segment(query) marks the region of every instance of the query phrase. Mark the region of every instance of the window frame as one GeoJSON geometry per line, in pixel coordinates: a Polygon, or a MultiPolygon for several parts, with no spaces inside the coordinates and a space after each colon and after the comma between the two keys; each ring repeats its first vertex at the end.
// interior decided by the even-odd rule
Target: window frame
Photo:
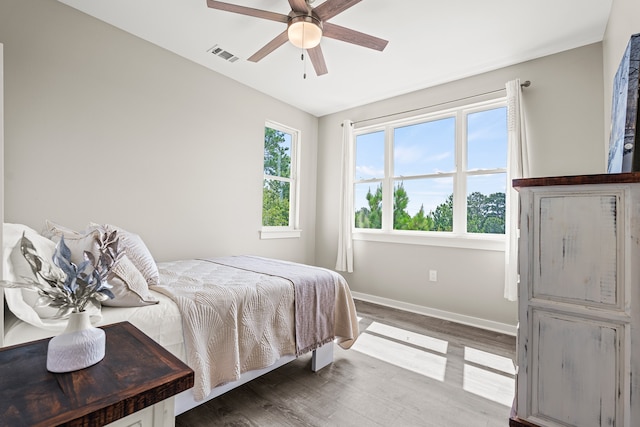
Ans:
{"type": "MultiPolygon", "coordinates": [[[[353,179],[354,193],[357,184],[368,183],[383,183],[382,216],[382,229],[356,228],[355,223],[355,208],[352,214],[352,231],[354,240],[437,246],[504,251],[506,230],[505,234],[475,233],[467,233],[467,177],[503,173],[508,176],[508,160],[505,168],[468,170],[467,153],[467,133],[468,123],[467,118],[469,114],[500,108],[507,108],[507,100],[505,96],[483,101],[454,107],[353,129],[354,154],[357,150],[357,136],[380,131],[384,131],[384,177],[361,180],[353,179]],[[393,185],[402,177],[393,175],[394,155],[393,137],[394,129],[426,122],[455,117],[454,171],[411,176],[408,179],[453,177],[453,231],[449,232],[408,230],[393,230],[393,185]]],[[[355,170],[357,156],[353,157],[353,169],[355,170]]],[[[510,188],[506,183],[506,192],[510,188]]]]}
{"type": "MultiPolygon", "coordinates": [[[[264,188],[264,183],[266,179],[274,179],[280,181],[289,183],[289,221],[287,226],[266,226],[262,225],[262,212],[260,218],[260,222],[261,226],[259,232],[261,239],[300,238],[302,230],[299,228],[300,192],[300,185],[299,181],[300,171],[301,131],[274,121],[268,120],[264,124],[264,129],[269,128],[291,135],[290,170],[290,178],[264,174],[264,130],[263,133],[263,155],[262,160],[263,170],[261,184],[261,188],[264,188]]],[[[263,191],[261,191],[261,211],[264,206],[264,200],[263,191]]]]}

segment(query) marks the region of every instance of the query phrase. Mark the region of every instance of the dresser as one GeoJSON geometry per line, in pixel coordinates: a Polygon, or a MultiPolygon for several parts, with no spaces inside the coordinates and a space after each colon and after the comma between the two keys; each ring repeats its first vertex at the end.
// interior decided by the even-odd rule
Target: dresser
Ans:
{"type": "Polygon", "coordinates": [[[519,286],[519,319],[517,353],[517,383],[516,414],[522,425],[595,427],[600,426],[632,427],[640,424],[640,173],[626,173],[526,179],[514,180],[513,185],[520,193],[519,286]]]}

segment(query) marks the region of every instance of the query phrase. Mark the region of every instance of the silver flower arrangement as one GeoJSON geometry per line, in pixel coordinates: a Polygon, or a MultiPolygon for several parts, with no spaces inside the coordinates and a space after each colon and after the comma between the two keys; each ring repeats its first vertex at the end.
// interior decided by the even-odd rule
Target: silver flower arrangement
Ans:
{"type": "Polygon", "coordinates": [[[100,308],[101,302],[115,297],[110,290],[112,286],[107,283],[107,277],[110,271],[124,254],[118,247],[118,239],[115,232],[100,234],[98,238],[99,250],[97,256],[88,251],[84,252],[82,261],[76,265],[71,260],[71,251],[62,238],[58,243],[52,258],[53,266],[39,256],[31,241],[23,234],[20,243],[21,252],[30,266],[35,278],[29,278],[23,277],[25,283],[3,282],[2,286],[34,289],[38,291],[39,298],[35,306],[40,307],[49,306],[58,310],[54,317],[58,318],[67,316],[71,313],[84,311],[90,303],[100,308]],[[42,283],[38,278],[42,279],[46,284],[42,283]]]}

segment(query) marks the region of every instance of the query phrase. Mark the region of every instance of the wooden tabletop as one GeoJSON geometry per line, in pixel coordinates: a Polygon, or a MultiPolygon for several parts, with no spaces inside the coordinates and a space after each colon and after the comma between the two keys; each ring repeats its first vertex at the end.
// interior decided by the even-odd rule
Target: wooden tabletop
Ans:
{"type": "Polygon", "coordinates": [[[538,426],[529,422],[522,420],[516,417],[509,419],[509,427],[538,427],[538,426]]]}
{"type": "Polygon", "coordinates": [[[106,333],[106,350],[104,359],[91,367],[68,373],[57,374],[46,371],[46,358],[48,339],[41,340],[0,349],[0,426],[44,426],[49,427],[58,425],[87,427],[104,425],[164,400],[194,386],[194,373],[190,368],[127,321],[102,327],[106,333]]]}
{"type": "Polygon", "coordinates": [[[627,173],[599,174],[586,175],[562,176],[513,179],[512,186],[517,189],[524,187],[563,185],[605,184],[614,184],[635,183],[640,182],[640,172],[631,172],[627,173]]]}

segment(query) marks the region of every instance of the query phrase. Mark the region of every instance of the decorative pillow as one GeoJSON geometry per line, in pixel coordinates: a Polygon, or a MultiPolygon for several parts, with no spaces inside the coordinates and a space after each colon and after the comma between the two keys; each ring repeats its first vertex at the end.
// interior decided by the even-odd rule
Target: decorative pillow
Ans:
{"type": "Polygon", "coordinates": [[[87,229],[102,229],[109,233],[116,230],[120,239],[119,243],[124,247],[126,254],[131,261],[142,274],[147,282],[149,286],[158,285],[159,281],[159,271],[152,255],[140,236],[136,234],[123,229],[114,225],[108,224],[101,225],[96,223],[90,223],[87,229]]]}
{"type": "Polygon", "coordinates": [[[64,236],[64,240],[71,253],[71,261],[77,265],[84,261],[84,252],[86,251],[91,253],[95,256],[99,255],[100,245],[100,235],[98,230],[94,230],[84,235],[80,234],[70,234],[58,232],[58,234],[52,234],[50,238],[56,245],[60,241],[62,236],[64,236]]]}
{"type": "Polygon", "coordinates": [[[102,302],[103,305],[108,306],[124,307],[141,306],[155,304],[159,302],[149,291],[147,283],[142,275],[125,254],[111,271],[107,282],[114,287],[110,290],[114,293],[115,297],[102,302]]]}
{"type": "MultiPolygon", "coordinates": [[[[37,280],[41,283],[46,284],[44,280],[35,276],[20,249],[20,241],[24,232],[26,237],[31,241],[36,251],[41,258],[51,264],[53,271],[57,271],[61,275],[65,274],[51,263],[55,248],[55,243],[39,234],[28,226],[20,224],[3,223],[3,265],[4,279],[13,282],[26,282],[25,278],[37,280]]],[[[34,290],[15,288],[4,288],[6,304],[18,319],[43,329],[61,331],[65,329],[68,320],[53,317],[58,309],[47,307],[36,307],[36,303],[39,298],[38,292],[34,290]]],[[[99,308],[91,307],[90,311],[92,323],[99,321],[102,317],[99,308]]]]}
{"type": "MultiPolygon", "coordinates": [[[[147,282],[142,274],[131,261],[125,248],[125,252],[116,266],[111,270],[106,282],[113,287],[111,290],[116,298],[103,301],[101,305],[110,306],[141,306],[159,303],[151,293],[148,288],[147,282]]],[[[83,261],[85,251],[91,252],[95,257],[99,256],[100,243],[99,236],[107,230],[95,227],[84,235],[69,229],[58,227],[47,228],[52,240],[57,243],[64,236],[65,243],[71,251],[71,260],[77,264],[83,261]]],[[[116,236],[122,240],[120,233],[116,231],[116,236]]]]}
{"type": "Polygon", "coordinates": [[[73,236],[79,237],[82,236],[82,233],[76,231],[53,222],[49,220],[45,220],[45,226],[42,232],[42,236],[52,240],[52,236],[57,236],[64,235],[66,239],[73,236]]]}

